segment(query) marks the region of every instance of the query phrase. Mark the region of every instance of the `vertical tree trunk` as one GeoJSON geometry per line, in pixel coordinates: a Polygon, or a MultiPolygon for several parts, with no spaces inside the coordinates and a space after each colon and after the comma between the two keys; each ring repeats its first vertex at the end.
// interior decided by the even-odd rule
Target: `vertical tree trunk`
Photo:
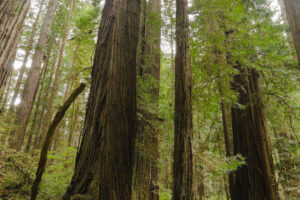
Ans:
{"type": "Polygon", "coordinates": [[[193,200],[193,164],[192,141],[193,134],[192,115],[192,79],[190,62],[189,41],[189,31],[188,8],[188,0],[176,0],[176,45],[175,68],[175,128],[174,147],[173,180],[173,193],[172,200],[193,200]]]}
{"type": "MultiPolygon", "coordinates": [[[[77,56],[77,52],[79,47],[79,44],[77,44],[75,48],[72,63],[71,68],[68,76],[67,79],[66,89],[64,95],[64,102],[66,99],[69,91],[70,85],[72,88],[71,84],[71,80],[73,79],[73,71],[74,69],[77,56]]],[[[61,126],[58,126],[56,133],[54,144],[53,150],[56,151],[58,146],[60,131],[61,126]]],[[[70,146],[70,141],[72,138],[72,134],[74,133],[70,133],[69,135],[68,142],[68,146],[70,146]]],[[[65,125],[65,121],[64,120],[61,124],[64,126],[65,125]]]]}
{"type": "Polygon", "coordinates": [[[30,0],[1,0],[0,3],[0,60],[0,90],[3,86],[3,80],[7,73],[9,66],[7,65],[10,59],[13,55],[13,50],[17,44],[19,40],[25,17],[29,9],[30,0]]]}
{"type": "MultiPolygon", "coordinates": [[[[34,114],[31,126],[29,130],[30,130],[26,146],[25,151],[25,152],[29,152],[31,146],[33,134],[35,132],[36,128],[35,129],[37,122],[37,117],[38,115],[41,102],[41,99],[44,87],[44,83],[47,71],[48,63],[48,58],[47,61],[43,70],[43,76],[40,82],[41,83],[40,88],[41,88],[38,96],[37,103],[34,114]]],[[[51,47],[50,48],[51,50],[51,47]]]]}
{"type": "Polygon", "coordinates": [[[50,0],[44,22],[42,26],[39,38],[35,52],[33,56],[32,63],[24,88],[22,95],[20,106],[18,107],[15,122],[17,126],[16,130],[12,131],[11,135],[11,139],[10,146],[20,152],[24,139],[25,131],[26,131],[34,100],[35,100],[37,88],[38,88],[38,83],[41,72],[41,66],[45,52],[46,46],[50,32],[51,26],[55,13],[56,7],[58,0],[50,0]]]}
{"type": "Polygon", "coordinates": [[[255,69],[243,68],[240,66],[236,67],[241,73],[234,76],[233,89],[239,94],[238,103],[244,106],[246,108],[241,108],[238,106],[232,105],[232,126],[233,130],[234,152],[236,154],[240,154],[246,158],[246,164],[237,170],[235,178],[235,189],[236,193],[235,200],[275,200],[279,199],[277,192],[277,186],[275,180],[275,176],[272,156],[268,134],[265,120],[265,116],[259,82],[259,74],[255,69]]]}
{"type": "MultiPolygon", "coordinates": [[[[34,149],[37,149],[41,146],[39,146],[41,139],[42,134],[41,133],[41,129],[44,116],[44,114],[46,110],[48,99],[49,93],[50,95],[50,90],[53,77],[53,76],[55,69],[57,50],[56,46],[54,46],[55,50],[55,52],[53,55],[53,63],[51,68],[50,71],[49,79],[46,84],[45,90],[42,95],[43,95],[42,99],[43,99],[42,107],[39,119],[36,128],[33,130],[37,133],[36,134],[34,141],[33,146],[34,149]]],[[[47,58],[45,62],[46,67],[48,70],[48,66],[50,63],[50,57],[52,49],[54,44],[55,36],[52,36],[48,47],[47,54],[47,58]]]]}
{"type": "MultiPolygon", "coordinates": [[[[222,117],[223,127],[225,146],[226,156],[229,157],[233,155],[233,142],[231,124],[230,125],[231,117],[230,108],[231,106],[226,100],[228,96],[227,91],[230,91],[229,73],[227,67],[227,62],[225,53],[221,52],[216,45],[215,50],[215,52],[216,64],[223,68],[218,69],[218,85],[219,91],[221,98],[221,103],[220,101],[221,107],[222,117]]],[[[235,195],[234,176],[233,172],[232,172],[228,174],[229,188],[229,189],[231,200],[235,200],[235,195]]]]}
{"type": "MultiPolygon", "coordinates": [[[[156,123],[158,112],[159,87],[160,71],[160,52],[161,30],[161,0],[150,0],[147,2],[145,1],[146,6],[144,6],[141,34],[141,62],[139,68],[139,74],[143,82],[143,86],[148,85],[144,91],[147,94],[152,96],[149,100],[143,99],[142,105],[137,105],[149,112],[142,116],[149,123],[156,123]]],[[[152,128],[156,126],[149,127],[143,120],[139,120],[137,125],[142,126],[138,130],[136,157],[135,179],[134,188],[137,199],[154,200],[159,200],[158,170],[158,164],[159,154],[158,150],[159,146],[158,135],[159,133],[157,129],[152,128]]],[[[143,97],[143,93],[138,95],[143,97]]]]}
{"type": "Polygon", "coordinates": [[[95,54],[95,58],[92,70],[91,88],[88,102],[82,141],[77,157],[73,176],[71,182],[63,199],[70,199],[71,196],[78,193],[82,194],[86,193],[95,172],[99,167],[94,165],[100,160],[99,197],[100,200],[131,200],[131,189],[135,133],[136,128],[136,58],[139,27],[140,0],[106,0],[100,24],[97,44],[95,54]]]}
{"type": "Polygon", "coordinates": [[[28,44],[26,48],[25,54],[22,66],[20,69],[19,74],[15,88],[13,94],[10,107],[10,110],[12,110],[14,106],[16,100],[19,93],[23,78],[26,67],[27,62],[33,45],[35,33],[36,33],[37,28],[42,10],[43,6],[45,0],[41,0],[39,10],[37,16],[33,25],[32,30],[28,44]]]}
{"type": "Polygon", "coordinates": [[[300,10],[300,1],[298,0],[283,0],[284,2],[284,4],[286,11],[285,15],[286,13],[287,21],[288,21],[292,37],[294,41],[294,44],[295,46],[298,59],[298,64],[300,68],[300,10]]]}
{"type": "Polygon", "coordinates": [[[51,122],[53,116],[54,108],[53,109],[54,105],[53,104],[57,94],[59,85],[61,71],[61,67],[62,65],[64,52],[67,38],[68,38],[69,32],[69,23],[71,18],[73,7],[75,0],[71,0],[69,6],[68,14],[65,26],[63,37],[61,42],[61,46],[59,52],[59,56],[54,80],[53,85],[50,96],[48,104],[47,109],[45,124],[43,125],[43,129],[42,134],[44,134],[45,135],[51,122]]]}

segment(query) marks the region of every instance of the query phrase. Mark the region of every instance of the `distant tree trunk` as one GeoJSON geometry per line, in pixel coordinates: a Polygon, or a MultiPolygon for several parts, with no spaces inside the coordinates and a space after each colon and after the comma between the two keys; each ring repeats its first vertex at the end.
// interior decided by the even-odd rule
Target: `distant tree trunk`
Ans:
{"type": "Polygon", "coordinates": [[[159,81],[160,77],[160,52],[161,30],[161,0],[151,0],[146,3],[145,1],[146,6],[143,6],[142,24],[140,41],[141,43],[141,56],[139,70],[139,74],[143,82],[143,86],[148,85],[144,91],[145,93],[152,96],[149,100],[144,99],[142,94],[137,94],[142,97],[142,105],[137,105],[149,113],[142,116],[144,120],[138,120],[138,126],[141,126],[137,130],[138,134],[137,138],[134,176],[134,191],[137,199],[152,200],[159,200],[158,169],[158,164],[159,154],[158,150],[159,146],[158,135],[159,133],[154,124],[155,124],[158,118],[159,81]],[[144,122],[146,119],[147,123],[144,122]]]}
{"type": "Polygon", "coordinates": [[[173,175],[173,193],[172,200],[193,200],[193,163],[192,140],[193,135],[192,112],[192,79],[190,62],[189,41],[189,31],[188,8],[188,0],[176,0],[176,45],[175,68],[175,123],[174,152],[173,175]]]}
{"type": "Polygon", "coordinates": [[[46,135],[45,141],[44,141],[40,156],[38,167],[36,173],[36,177],[33,183],[31,190],[31,200],[36,200],[40,183],[44,172],[47,160],[48,151],[49,151],[55,131],[55,130],[62,119],[64,117],[65,113],[69,107],[74,101],[80,93],[84,90],[85,86],[86,85],[82,83],[70,96],[64,104],[60,107],[53,120],[46,135]]]}
{"type": "Polygon", "coordinates": [[[68,147],[71,147],[72,146],[72,142],[74,134],[75,126],[77,124],[79,109],[79,104],[73,104],[73,110],[72,114],[70,118],[71,122],[70,121],[68,140],[68,147]]]}
{"type": "Polygon", "coordinates": [[[29,9],[30,0],[1,0],[0,3],[0,60],[0,90],[4,86],[3,81],[7,73],[9,66],[7,65],[10,59],[13,55],[13,50],[17,44],[19,40],[25,17],[29,9]]]}
{"type": "Polygon", "coordinates": [[[98,39],[92,71],[90,95],[88,101],[82,141],[77,157],[73,176],[70,184],[63,199],[68,199],[75,194],[84,194],[86,193],[96,171],[100,169],[99,173],[100,175],[99,182],[100,186],[98,199],[103,200],[131,200],[132,176],[136,126],[136,59],[139,24],[140,5],[139,0],[106,0],[99,29],[98,39]],[[94,164],[100,163],[100,167],[94,164]]]}
{"type": "Polygon", "coordinates": [[[23,62],[21,69],[20,67],[19,75],[17,81],[12,98],[10,106],[10,110],[12,110],[14,106],[16,100],[19,93],[20,89],[23,79],[24,74],[26,67],[27,62],[33,45],[34,39],[39,21],[43,6],[45,0],[41,0],[40,3],[40,5],[38,13],[34,23],[32,27],[32,31],[27,45],[23,62]]]}
{"type": "Polygon", "coordinates": [[[17,110],[16,115],[15,123],[17,127],[11,134],[11,139],[10,146],[18,151],[20,151],[24,141],[24,137],[27,127],[33,104],[36,96],[36,92],[38,87],[39,78],[41,73],[41,67],[44,56],[47,43],[50,33],[51,26],[53,19],[55,15],[56,7],[58,0],[50,0],[44,22],[42,26],[39,38],[35,52],[32,59],[32,64],[30,69],[28,75],[24,88],[22,95],[21,102],[17,110]]]}
{"type": "MultiPolygon", "coordinates": [[[[57,59],[58,48],[56,48],[54,55],[52,67],[50,71],[49,81],[48,81],[46,86],[43,98],[44,100],[41,113],[40,115],[40,119],[36,130],[37,134],[35,139],[34,141],[34,145],[33,145],[35,149],[40,149],[42,144],[42,139],[43,135],[42,128],[45,120],[48,120],[46,119],[45,118],[45,112],[47,112],[47,110],[51,88],[52,81],[54,77],[55,67],[57,59]]],[[[50,51],[49,54],[50,56],[50,51]]],[[[47,63],[49,62],[48,60],[47,63]]],[[[51,52],[51,49],[50,50],[51,52]]]]}
{"type": "Polygon", "coordinates": [[[271,152],[270,143],[265,120],[265,115],[259,81],[259,74],[255,69],[243,68],[240,66],[235,67],[241,72],[234,76],[233,89],[239,94],[238,103],[246,108],[241,108],[235,105],[232,106],[232,123],[234,147],[234,154],[240,154],[246,158],[246,164],[241,167],[236,171],[235,182],[236,200],[260,200],[264,199],[269,200],[278,200],[277,187],[275,177],[272,154],[271,152]]]}
{"type": "MultiPolygon", "coordinates": [[[[219,91],[221,98],[221,103],[220,101],[221,106],[222,116],[223,127],[225,146],[226,156],[229,157],[233,155],[233,141],[231,125],[231,114],[230,109],[231,105],[227,102],[228,96],[228,92],[230,91],[230,87],[229,72],[227,68],[228,67],[227,65],[226,54],[222,52],[216,47],[215,48],[215,54],[216,64],[221,67],[218,71],[218,85],[219,91]]],[[[231,200],[235,199],[234,173],[235,172],[230,172],[228,175],[229,189],[231,200]]]]}
{"type": "Polygon", "coordinates": [[[39,93],[35,110],[31,126],[29,130],[30,130],[26,146],[25,151],[25,152],[29,152],[31,146],[33,134],[35,132],[36,135],[35,129],[36,131],[37,117],[38,115],[41,102],[41,99],[44,87],[44,83],[47,71],[48,63],[47,61],[43,70],[43,76],[40,82],[40,88],[41,88],[39,93]]]}
{"type": "Polygon", "coordinates": [[[66,43],[69,33],[69,23],[71,18],[73,7],[75,0],[71,0],[69,4],[69,7],[67,19],[65,24],[63,37],[61,42],[61,46],[59,52],[59,56],[56,71],[54,80],[53,85],[48,103],[46,116],[45,125],[44,123],[42,134],[46,134],[46,132],[48,128],[50,125],[53,115],[54,109],[54,105],[53,105],[55,97],[56,98],[59,86],[60,77],[61,73],[61,67],[62,65],[64,52],[66,43]]]}
{"type": "MultiPolygon", "coordinates": [[[[77,44],[75,48],[72,63],[71,68],[67,78],[67,82],[65,91],[64,96],[64,101],[65,101],[69,92],[69,89],[71,85],[71,81],[73,78],[73,71],[75,66],[75,62],[77,57],[77,53],[79,46],[79,44],[77,44]]],[[[60,130],[60,125],[57,129],[57,131],[54,143],[54,151],[58,150],[57,149],[58,144],[59,140],[60,130]]],[[[68,142],[68,146],[70,146],[72,138],[73,132],[72,134],[73,130],[72,128],[72,132],[69,133],[68,142]]],[[[65,123],[64,121],[60,124],[65,125],[65,123]]],[[[72,122],[70,126],[72,126],[73,128],[73,126],[72,122]]],[[[71,119],[72,121],[72,118],[71,119]]]]}
{"type": "MultiPolygon", "coordinates": [[[[46,111],[47,104],[48,100],[48,97],[50,93],[51,84],[52,82],[53,76],[55,69],[57,50],[56,46],[54,46],[55,50],[55,52],[53,55],[53,63],[51,68],[50,71],[49,79],[46,84],[45,90],[42,95],[43,95],[42,99],[43,99],[42,107],[38,123],[37,124],[36,129],[33,130],[37,133],[36,134],[34,141],[33,146],[34,149],[37,149],[41,146],[39,146],[41,139],[42,134],[41,133],[41,129],[44,116],[44,114],[46,111]]],[[[47,53],[47,57],[45,63],[47,70],[49,64],[51,52],[54,44],[55,37],[53,36],[52,35],[48,48],[47,53]]]]}
{"type": "Polygon", "coordinates": [[[294,41],[294,44],[295,46],[298,59],[298,64],[300,68],[300,1],[298,0],[283,0],[286,11],[286,15],[289,25],[292,37],[294,41]]]}

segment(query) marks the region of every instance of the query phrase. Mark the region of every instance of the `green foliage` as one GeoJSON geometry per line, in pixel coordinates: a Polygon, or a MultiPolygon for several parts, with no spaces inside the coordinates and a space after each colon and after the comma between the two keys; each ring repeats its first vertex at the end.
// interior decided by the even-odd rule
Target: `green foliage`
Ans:
{"type": "Polygon", "coordinates": [[[22,152],[16,153],[14,151],[0,147],[0,199],[17,199],[24,200],[29,198],[30,192],[30,185],[32,184],[34,176],[34,163],[32,159],[28,158],[28,155],[22,152]]]}
{"type": "MultiPolygon", "coordinates": [[[[33,158],[28,154],[21,152],[15,153],[13,150],[0,147],[0,199],[7,200],[26,200],[30,198],[31,185],[32,185],[35,176],[35,172],[39,156],[33,158]]],[[[55,155],[54,152],[50,152],[48,159],[48,166],[47,164],[45,175],[42,181],[39,194],[38,199],[42,199],[55,200],[60,199],[64,193],[68,184],[71,179],[72,174],[74,166],[74,161],[76,153],[76,148],[65,148],[63,152],[58,152],[57,151],[55,155]]]]}
{"type": "Polygon", "coordinates": [[[54,152],[48,152],[50,153],[48,157],[48,166],[46,170],[45,175],[42,182],[41,183],[39,195],[40,200],[41,199],[60,199],[63,195],[71,179],[72,173],[73,175],[74,164],[76,153],[76,149],[72,147],[67,147],[63,149],[65,150],[64,151],[54,152]]]}

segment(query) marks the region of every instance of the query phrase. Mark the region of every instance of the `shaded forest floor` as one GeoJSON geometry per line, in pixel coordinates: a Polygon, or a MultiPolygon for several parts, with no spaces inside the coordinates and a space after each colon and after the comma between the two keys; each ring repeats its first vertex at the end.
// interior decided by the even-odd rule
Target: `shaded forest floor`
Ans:
{"type": "MultiPolygon", "coordinates": [[[[36,168],[39,156],[30,157],[27,153],[21,152],[16,153],[13,150],[0,147],[0,200],[25,200],[30,199],[30,191],[33,180],[34,180],[36,168]]],[[[67,148],[62,152],[56,152],[56,154],[50,151],[49,160],[49,164],[48,166],[40,188],[39,199],[48,200],[56,200],[61,198],[71,178],[73,170],[74,161],[76,154],[76,148],[67,148]]],[[[36,154],[40,153],[37,150],[35,153],[36,154]]]]}

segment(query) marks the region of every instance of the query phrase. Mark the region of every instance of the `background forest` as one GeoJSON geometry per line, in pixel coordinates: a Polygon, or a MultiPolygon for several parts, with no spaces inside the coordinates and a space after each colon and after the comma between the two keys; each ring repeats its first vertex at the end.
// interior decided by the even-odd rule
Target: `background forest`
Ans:
{"type": "MultiPolygon", "coordinates": [[[[111,200],[130,199],[126,197],[107,198],[101,197],[101,186],[111,190],[102,183],[108,173],[98,166],[111,163],[104,158],[105,151],[130,152],[121,145],[123,140],[135,146],[132,158],[132,177],[129,182],[132,200],[172,200],[181,200],[262,199],[261,194],[271,195],[267,199],[300,200],[300,53],[300,0],[188,0],[177,0],[177,14],[175,0],[140,0],[138,18],[134,17],[137,10],[132,10],[138,0],[132,0],[127,8],[126,0],[106,0],[102,0],[0,0],[0,200],[32,199],[34,184],[39,188],[37,199],[49,200],[68,199],[68,192],[73,195],[72,199],[104,199],[111,200]],[[136,83],[123,84],[129,96],[136,100],[136,134],[132,137],[129,130],[125,138],[134,138],[133,144],[119,135],[97,137],[99,130],[119,127],[114,124],[104,128],[97,125],[103,123],[99,104],[110,106],[100,95],[101,90],[112,90],[111,96],[124,91],[108,81],[104,67],[115,62],[122,67],[124,62],[136,69],[136,83]],[[118,3],[126,8],[132,21],[122,21],[126,14],[118,11],[118,3]],[[98,151],[100,137],[112,146],[98,151]],[[178,184],[181,188],[181,198],[175,198],[178,184]],[[118,58],[118,48],[125,51],[124,57],[118,58]],[[117,28],[111,28],[110,23],[115,20],[119,22],[117,28]],[[135,57],[125,53],[134,52],[134,45],[138,51],[135,57]],[[246,198],[242,194],[247,189],[251,190],[246,198]],[[123,30],[132,27],[127,37],[123,30]],[[38,182],[35,176],[40,174],[44,177],[38,182]],[[185,121],[180,121],[180,113],[184,113],[185,121]],[[184,67],[179,69],[180,56],[184,67]],[[180,83],[184,92],[179,94],[180,83]],[[190,198],[184,191],[191,192],[190,198]],[[187,134],[180,137],[180,131],[187,134]],[[182,174],[176,172],[180,167],[182,174]],[[105,87],[106,80],[110,85],[105,87]]],[[[111,72],[115,77],[135,74],[120,67],[120,71],[111,72]]],[[[113,117],[105,120],[115,121],[113,117]]]]}

